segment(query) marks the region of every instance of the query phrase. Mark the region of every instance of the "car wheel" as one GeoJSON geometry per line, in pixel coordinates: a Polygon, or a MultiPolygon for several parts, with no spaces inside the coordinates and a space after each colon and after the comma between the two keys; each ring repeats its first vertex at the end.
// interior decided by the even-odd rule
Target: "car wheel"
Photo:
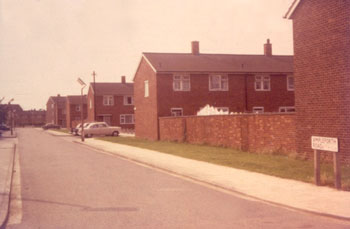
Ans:
{"type": "Polygon", "coordinates": [[[114,131],[112,134],[112,136],[119,136],[119,132],[118,131],[114,131]]]}

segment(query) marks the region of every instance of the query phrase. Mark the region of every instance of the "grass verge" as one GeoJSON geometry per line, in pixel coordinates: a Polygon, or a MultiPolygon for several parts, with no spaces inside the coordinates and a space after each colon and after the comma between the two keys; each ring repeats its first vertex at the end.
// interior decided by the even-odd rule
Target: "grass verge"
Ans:
{"type": "Polygon", "coordinates": [[[49,129],[51,130],[64,133],[68,133],[69,135],[70,131],[70,130],[66,128],[62,128],[60,129],[49,129]]]}
{"type": "MultiPolygon", "coordinates": [[[[246,170],[284,178],[292,179],[309,183],[313,182],[313,162],[306,160],[300,160],[283,155],[258,154],[239,151],[230,148],[216,147],[204,145],[197,145],[185,143],[158,141],[151,141],[129,137],[101,137],[100,140],[133,146],[157,151],[187,158],[211,163],[246,170]]],[[[333,177],[333,166],[329,163],[321,163],[321,185],[334,186],[333,177]]],[[[350,190],[350,165],[346,166],[342,166],[342,186],[344,190],[350,190]]]]}

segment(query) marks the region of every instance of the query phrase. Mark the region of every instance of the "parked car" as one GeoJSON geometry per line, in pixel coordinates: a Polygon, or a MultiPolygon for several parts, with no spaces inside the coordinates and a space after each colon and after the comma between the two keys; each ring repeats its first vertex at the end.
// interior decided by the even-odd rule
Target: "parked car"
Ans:
{"type": "MultiPolygon", "coordinates": [[[[71,129],[71,133],[77,136],[78,134],[78,132],[81,128],[81,123],[79,123],[76,127],[71,129]]],[[[91,123],[87,122],[85,123],[84,124],[84,129],[91,123]]]]}
{"type": "Polygon", "coordinates": [[[45,124],[44,126],[41,127],[45,130],[50,129],[60,129],[60,126],[52,123],[47,123],[49,124],[45,124]]]}
{"type": "MultiPolygon", "coordinates": [[[[119,136],[120,130],[121,132],[121,127],[115,126],[110,126],[105,122],[92,122],[94,123],[89,123],[89,125],[85,128],[84,126],[84,135],[87,137],[91,137],[97,135],[104,135],[119,136]]],[[[78,134],[81,135],[81,129],[79,129],[78,134]]]]}
{"type": "Polygon", "coordinates": [[[10,130],[10,128],[4,124],[0,124],[0,130],[7,131],[5,130],[10,130]]]}

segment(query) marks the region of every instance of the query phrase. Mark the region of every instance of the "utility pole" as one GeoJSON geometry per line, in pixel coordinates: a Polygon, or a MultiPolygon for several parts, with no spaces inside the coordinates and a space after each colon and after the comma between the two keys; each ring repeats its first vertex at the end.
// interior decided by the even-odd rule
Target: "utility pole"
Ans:
{"type": "Polygon", "coordinates": [[[96,121],[96,89],[95,82],[96,84],[95,79],[96,74],[94,70],[92,74],[93,78],[93,85],[94,97],[93,101],[94,107],[94,121],[96,121]]]}

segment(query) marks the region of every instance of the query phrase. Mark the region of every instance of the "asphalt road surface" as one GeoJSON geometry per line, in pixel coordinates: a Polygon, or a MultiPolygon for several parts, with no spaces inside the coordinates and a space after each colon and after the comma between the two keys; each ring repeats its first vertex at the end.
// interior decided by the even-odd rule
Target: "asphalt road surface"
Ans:
{"type": "Polygon", "coordinates": [[[63,137],[53,136],[41,130],[26,128],[18,129],[19,143],[19,156],[16,160],[9,219],[7,229],[28,228],[117,228],[216,228],[350,228],[349,222],[296,211],[258,201],[247,199],[236,194],[170,174],[162,171],[144,166],[125,159],[103,153],[72,142],[73,137],[63,137]]]}

